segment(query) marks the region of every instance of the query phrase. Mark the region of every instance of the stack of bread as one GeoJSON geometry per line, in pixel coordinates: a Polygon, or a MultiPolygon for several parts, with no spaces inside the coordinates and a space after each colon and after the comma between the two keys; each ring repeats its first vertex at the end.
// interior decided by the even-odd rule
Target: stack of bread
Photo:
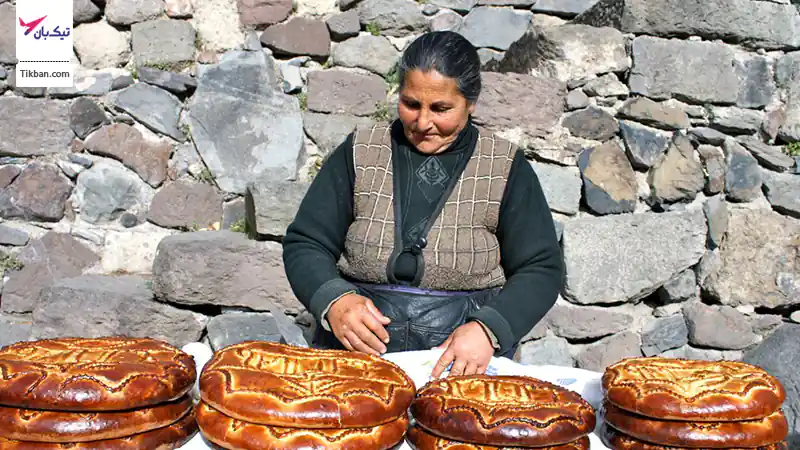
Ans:
{"type": "Polygon", "coordinates": [[[592,406],[576,393],[545,381],[523,376],[498,376],[470,375],[444,378],[430,381],[418,393],[411,406],[411,412],[415,422],[408,433],[407,440],[415,450],[488,450],[512,448],[516,450],[530,449],[549,450],[589,450],[589,434],[594,430],[596,423],[595,411],[592,406]]]}
{"type": "Polygon", "coordinates": [[[757,366],[735,361],[705,361],[651,357],[626,359],[607,367],[602,379],[604,398],[603,412],[605,424],[601,434],[606,445],[613,450],[677,450],[686,449],[787,450],[788,423],[781,409],[785,396],[784,388],[778,380],[757,366]]]}
{"type": "Polygon", "coordinates": [[[169,450],[179,448],[198,431],[189,394],[196,377],[195,364],[191,356],[159,340],[118,337],[104,338],[65,338],[16,343],[0,349],[0,448],[7,450],[101,449],[106,450],[169,450]]]}
{"type": "Polygon", "coordinates": [[[312,349],[261,341],[248,341],[220,349],[204,367],[199,379],[201,400],[196,407],[197,420],[201,432],[206,439],[223,448],[235,450],[349,449],[370,450],[387,450],[403,440],[408,426],[408,408],[415,394],[415,384],[398,366],[381,358],[357,352],[312,349]]]}

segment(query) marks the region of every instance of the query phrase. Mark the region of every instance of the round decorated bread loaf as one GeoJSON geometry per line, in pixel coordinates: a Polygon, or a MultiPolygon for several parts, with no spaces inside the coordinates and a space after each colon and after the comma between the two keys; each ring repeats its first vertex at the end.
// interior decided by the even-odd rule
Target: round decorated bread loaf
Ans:
{"type": "Polygon", "coordinates": [[[65,338],[16,343],[0,349],[0,405],[22,408],[84,412],[89,411],[115,411],[149,406],[178,399],[190,390],[196,378],[195,363],[191,356],[164,342],[146,338],[109,337],[105,338],[65,338]]]}
{"type": "Polygon", "coordinates": [[[595,412],[591,405],[575,392],[541,380],[522,376],[497,376],[471,375],[444,378],[430,381],[420,390],[411,407],[412,414],[419,425],[436,435],[459,441],[496,446],[540,447],[567,444],[591,433],[596,424],[595,412]]]}
{"type": "Polygon", "coordinates": [[[670,420],[659,420],[633,414],[606,402],[603,409],[605,421],[616,429],[632,437],[663,445],[680,446],[699,448],[759,447],[783,441],[788,434],[788,421],[780,409],[766,418],[749,421],[729,422],[694,422],[670,420]]]}
{"type": "Polygon", "coordinates": [[[49,443],[11,440],[0,437],[0,449],[7,450],[172,450],[179,449],[191,439],[198,430],[194,412],[191,410],[178,421],[168,426],[121,438],[75,443],[49,443]]]}
{"type": "MultiPolygon", "coordinates": [[[[527,450],[523,447],[492,446],[461,442],[437,436],[414,424],[407,432],[407,441],[414,450],[527,450]]],[[[590,447],[590,441],[587,435],[575,441],[566,444],[554,446],[540,447],[535,448],[535,450],[588,450],[590,447]]]]}
{"type": "MultiPolygon", "coordinates": [[[[694,447],[668,446],[651,443],[629,436],[607,425],[603,425],[599,433],[602,441],[610,450],[714,450],[714,447],[694,447]]],[[[737,447],[733,446],[721,447],[727,450],[790,450],[786,442],[781,442],[757,447],[737,447]]]]}
{"type": "Polygon", "coordinates": [[[186,395],[179,400],[160,404],[156,406],[116,412],[70,412],[22,409],[7,407],[0,407],[0,436],[14,440],[48,442],[83,442],[119,438],[167,426],[185,416],[194,407],[190,396],[186,395]]]}
{"type": "Polygon", "coordinates": [[[708,361],[650,357],[625,359],[608,367],[602,378],[602,388],[607,399],[616,406],[625,410],[656,419],[694,421],[738,421],[764,418],[778,410],[785,399],[785,391],[780,382],[761,368],[746,363],[733,361],[708,361]]]}
{"type": "Polygon", "coordinates": [[[414,383],[406,373],[393,363],[378,357],[358,352],[312,349],[262,341],[248,341],[220,349],[203,369],[199,381],[202,400],[220,412],[243,421],[282,427],[315,428],[359,428],[370,427],[393,421],[405,415],[415,393],[414,383]]]}
{"type": "Polygon", "coordinates": [[[196,408],[197,421],[204,438],[228,450],[303,450],[314,449],[337,450],[386,450],[393,447],[402,440],[408,425],[408,416],[403,416],[391,422],[373,427],[333,429],[313,429],[277,427],[240,421],[225,415],[203,402],[199,402],[196,408]]]}

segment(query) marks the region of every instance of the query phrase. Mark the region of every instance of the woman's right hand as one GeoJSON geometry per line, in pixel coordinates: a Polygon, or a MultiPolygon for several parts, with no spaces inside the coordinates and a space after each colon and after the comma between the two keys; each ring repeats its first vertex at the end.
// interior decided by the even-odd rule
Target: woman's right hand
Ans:
{"type": "Polygon", "coordinates": [[[389,342],[389,335],[384,326],[390,324],[390,319],[386,317],[376,308],[371,300],[358,294],[346,294],[333,303],[328,312],[326,318],[336,338],[349,350],[359,351],[379,356],[387,351],[385,344],[389,342]]]}

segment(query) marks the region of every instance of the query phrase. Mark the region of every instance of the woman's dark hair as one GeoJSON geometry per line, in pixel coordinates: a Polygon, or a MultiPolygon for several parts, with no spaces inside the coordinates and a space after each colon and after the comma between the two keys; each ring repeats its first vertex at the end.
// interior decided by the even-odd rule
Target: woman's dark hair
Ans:
{"type": "Polygon", "coordinates": [[[412,70],[419,70],[423,72],[434,70],[447,77],[455,79],[460,93],[471,103],[477,102],[481,89],[481,63],[476,49],[468,40],[458,33],[450,31],[436,31],[423,34],[411,43],[404,52],[397,68],[401,88],[402,87],[407,73],[412,70]]]}

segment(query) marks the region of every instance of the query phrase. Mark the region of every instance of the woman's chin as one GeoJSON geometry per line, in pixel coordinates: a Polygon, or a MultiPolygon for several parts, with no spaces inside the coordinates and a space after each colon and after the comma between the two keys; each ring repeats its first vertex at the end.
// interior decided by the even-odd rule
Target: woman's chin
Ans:
{"type": "Polygon", "coordinates": [[[428,139],[416,140],[416,139],[411,142],[420,152],[427,154],[434,154],[440,151],[442,145],[438,140],[428,139]]]}

